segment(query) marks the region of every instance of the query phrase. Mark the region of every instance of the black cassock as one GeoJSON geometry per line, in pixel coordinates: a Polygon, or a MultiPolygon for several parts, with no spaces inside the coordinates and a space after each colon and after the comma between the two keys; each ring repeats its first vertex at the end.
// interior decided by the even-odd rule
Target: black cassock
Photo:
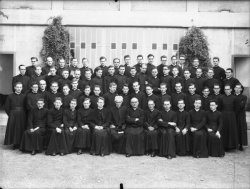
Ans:
{"type": "Polygon", "coordinates": [[[74,147],[80,149],[90,149],[91,145],[91,129],[93,129],[93,125],[91,123],[91,113],[93,110],[89,108],[90,109],[84,109],[83,107],[79,109],[77,113],[77,117],[78,127],[75,140],[74,147]],[[83,125],[88,125],[89,129],[82,128],[83,125]]]}
{"type": "Polygon", "coordinates": [[[237,128],[236,113],[235,115],[237,105],[235,104],[237,103],[236,98],[235,96],[231,94],[232,95],[223,95],[222,100],[222,110],[223,126],[221,132],[222,137],[223,139],[224,149],[228,150],[232,149],[236,149],[238,146],[238,137],[237,128]]]}
{"type": "Polygon", "coordinates": [[[186,94],[182,92],[179,93],[175,92],[174,93],[173,92],[171,96],[172,104],[172,109],[175,111],[179,110],[178,109],[178,100],[182,99],[183,100],[184,100],[185,105],[186,103],[186,94]]]}
{"type": "Polygon", "coordinates": [[[47,149],[45,153],[47,154],[45,155],[51,155],[54,153],[64,153],[64,154],[68,153],[68,150],[65,135],[64,127],[61,127],[61,124],[63,124],[63,110],[61,107],[59,110],[54,108],[48,111],[48,129],[49,141],[47,149]],[[57,127],[62,129],[60,134],[56,130],[57,127]]]}
{"type": "Polygon", "coordinates": [[[185,110],[183,111],[178,110],[176,113],[177,115],[177,126],[180,130],[180,132],[176,134],[176,154],[180,156],[184,156],[189,154],[190,152],[190,130],[189,132],[190,126],[190,120],[189,113],[186,111],[185,110]],[[183,136],[182,130],[186,128],[187,129],[187,133],[184,135],[183,136]]]}
{"type": "Polygon", "coordinates": [[[190,127],[193,127],[199,130],[191,132],[190,143],[191,150],[194,157],[208,157],[207,140],[207,133],[205,128],[206,120],[206,112],[203,110],[196,111],[194,109],[189,112],[190,118],[190,127]]]}
{"type": "Polygon", "coordinates": [[[20,74],[18,75],[13,77],[12,82],[12,88],[14,93],[14,89],[15,83],[20,82],[21,82],[23,86],[22,93],[24,93],[24,94],[28,92],[30,88],[30,77],[26,75],[22,75],[20,74]]]}
{"type": "Polygon", "coordinates": [[[62,98],[62,94],[58,92],[54,93],[51,91],[48,93],[48,109],[53,109],[54,105],[55,98],[59,97],[62,98]]]}
{"type": "Polygon", "coordinates": [[[167,111],[163,110],[161,113],[160,118],[164,121],[158,121],[159,131],[159,156],[161,156],[168,157],[166,156],[176,157],[175,135],[175,130],[174,126],[168,124],[170,123],[167,122],[172,122],[177,123],[177,117],[176,112],[175,112],[172,110],[167,111]]]}
{"type": "Polygon", "coordinates": [[[26,127],[26,120],[25,101],[25,95],[21,93],[22,94],[18,94],[14,93],[7,97],[5,105],[5,110],[8,116],[8,120],[6,130],[4,142],[4,145],[9,145],[13,144],[16,145],[20,145],[23,133],[25,131],[26,127]]]}
{"type": "Polygon", "coordinates": [[[246,116],[245,107],[247,99],[248,98],[244,95],[240,94],[239,95],[235,95],[236,97],[236,105],[237,103],[236,114],[237,126],[238,134],[239,144],[244,146],[248,145],[247,130],[246,116]]]}
{"type": "Polygon", "coordinates": [[[129,108],[127,112],[126,119],[126,127],[125,132],[126,142],[126,146],[125,148],[126,154],[135,155],[143,155],[145,150],[144,141],[144,132],[143,128],[144,116],[144,112],[142,109],[138,108],[137,109],[129,108]],[[136,121],[135,120],[136,118],[140,119],[136,121]]]}
{"type": "Polygon", "coordinates": [[[222,141],[223,139],[217,137],[216,134],[217,131],[221,131],[223,125],[222,120],[222,116],[221,112],[217,111],[212,112],[214,111],[209,110],[206,114],[206,127],[213,130],[211,131],[213,132],[208,132],[208,150],[209,156],[216,157],[220,157],[225,155],[223,143],[222,141]]]}
{"type": "Polygon", "coordinates": [[[71,109],[65,109],[63,115],[63,122],[65,130],[65,135],[67,146],[69,152],[73,152],[74,150],[74,145],[76,133],[77,131],[75,130],[71,132],[70,129],[71,128],[77,127],[77,112],[76,110],[72,111],[71,109]]]}
{"type": "Polygon", "coordinates": [[[110,112],[109,110],[105,108],[101,109],[101,110],[97,108],[98,109],[94,109],[91,114],[91,121],[93,125],[92,141],[90,153],[97,155],[101,155],[102,154],[107,155],[111,153],[112,148],[111,143],[111,139],[110,134],[108,130],[110,117],[110,112]],[[96,129],[95,129],[95,126],[101,126],[104,128],[100,130],[96,129]]]}
{"type": "Polygon", "coordinates": [[[26,131],[25,131],[23,135],[22,140],[20,147],[20,150],[24,151],[28,151],[30,152],[34,150],[40,152],[43,150],[43,140],[46,132],[47,124],[47,118],[48,110],[44,108],[39,109],[37,108],[36,108],[29,114],[28,119],[28,127],[26,131]],[[33,132],[31,132],[30,129],[36,129],[34,128],[38,127],[40,128],[33,132]]]}
{"type": "Polygon", "coordinates": [[[194,103],[196,99],[200,98],[200,95],[196,94],[192,94],[188,93],[186,94],[185,109],[186,111],[190,111],[190,110],[194,109],[194,103]]]}
{"type": "Polygon", "coordinates": [[[122,106],[119,108],[115,107],[111,108],[110,112],[111,114],[110,120],[110,124],[112,124],[116,127],[114,128],[110,128],[111,137],[112,143],[112,147],[115,152],[123,154],[125,153],[125,138],[124,131],[126,126],[125,121],[126,117],[126,113],[127,109],[126,106],[122,106]]]}
{"type": "Polygon", "coordinates": [[[145,125],[145,151],[149,153],[153,151],[157,151],[158,149],[158,127],[157,123],[160,116],[160,111],[156,109],[155,109],[152,111],[148,109],[145,112],[145,121],[144,119],[145,125]],[[154,128],[154,130],[150,131],[149,128],[150,126],[154,128]]]}

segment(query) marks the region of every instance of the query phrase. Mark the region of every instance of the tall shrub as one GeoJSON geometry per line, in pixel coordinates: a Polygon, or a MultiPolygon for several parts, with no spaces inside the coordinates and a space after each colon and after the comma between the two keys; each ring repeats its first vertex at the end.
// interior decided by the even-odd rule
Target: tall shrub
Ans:
{"type": "Polygon", "coordinates": [[[58,17],[54,17],[51,24],[50,23],[46,29],[45,29],[43,38],[42,39],[43,45],[40,54],[44,62],[45,62],[47,57],[49,56],[53,58],[56,62],[60,57],[63,57],[67,63],[70,57],[69,38],[69,33],[66,28],[62,25],[62,18],[63,17],[59,16],[58,17]]]}
{"type": "Polygon", "coordinates": [[[185,35],[185,36],[182,37],[179,44],[179,53],[182,54],[186,55],[186,61],[190,67],[192,65],[192,61],[194,57],[198,57],[200,61],[200,65],[203,67],[206,67],[211,66],[208,46],[207,37],[206,37],[201,29],[194,26],[190,27],[192,28],[189,28],[185,35]]]}

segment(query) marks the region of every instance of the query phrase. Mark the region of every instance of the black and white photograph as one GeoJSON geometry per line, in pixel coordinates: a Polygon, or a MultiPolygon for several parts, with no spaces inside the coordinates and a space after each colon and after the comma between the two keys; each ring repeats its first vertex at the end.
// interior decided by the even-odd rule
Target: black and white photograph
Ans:
{"type": "Polygon", "coordinates": [[[195,188],[216,189],[250,189],[250,150],[248,145],[250,138],[250,0],[83,0],[0,0],[0,189],[77,189],[100,188],[129,189],[134,188],[191,189],[195,188]]]}

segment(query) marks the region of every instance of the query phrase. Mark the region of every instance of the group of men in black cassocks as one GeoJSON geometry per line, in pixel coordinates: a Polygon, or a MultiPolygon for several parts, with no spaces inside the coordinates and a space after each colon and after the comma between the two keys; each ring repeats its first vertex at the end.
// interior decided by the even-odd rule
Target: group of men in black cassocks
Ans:
{"type": "Polygon", "coordinates": [[[124,56],[124,64],[120,65],[120,59],[115,58],[112,65],[106,67],[106,57],[100,57],[100,65],[93,70],[88,67],[88,59],[83,57],[81,69],[76,58],[72,58],[70,66],[67,66],[63,58],[59,59],[56,68],[52,58],[48,57],[44,67],[39,66],[37,57],[30,58],[32,65],[27,67],[23,65],[19,66],[20,75],[13,77],[13,94],[9,95],[6,101],[5,108],[8,118],[4,144],[13,145],[14,149],[18,148],[24,152],[29,152],[33,155],[44,150],[46,155],[63,155],[74,152],[78,154],[89,152],[93,155],[107,155],[113,152],[124,154],[128,157],[135,155],[149,155],[166,157],[170,159],[177,156],[191,155],[197,158],[210,156],[223,157],[226,151],[237,149],[242,150],[248,144],[245,108],[247,97],[242,94],[243,86],[233,75],[233,70],[229,68],[225,70],[219,66],[219,57],[213,57],[213,67],[205,69],[199,66],[199,58],[194,58],[191,66],[186,66],[184,54],[180,56],[178,61],[176,56],[171,56],[171,64],[167,65],[167,56],[161,56],[161,65],[154,66],[154,56],[149,53],[147,63],[143,63],[143,55],[137,55],[137,63],[131,68],[130,63],[131,59],[129,55],[124,56]]]}

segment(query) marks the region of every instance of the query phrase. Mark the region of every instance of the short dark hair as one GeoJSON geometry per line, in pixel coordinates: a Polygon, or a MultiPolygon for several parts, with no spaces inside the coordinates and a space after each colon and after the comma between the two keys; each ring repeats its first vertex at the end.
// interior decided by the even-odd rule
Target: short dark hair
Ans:
{"type": "Polygon", "coordinates": [[[138,56],[137,54],[137,60],[138,58],[138,57],[142,57],[143,60],[143,55],[139,54],[138,56]]]}
{"type": "Polygon", "coordinates": [[[233,69],[232,68],[228,68],[225,70],[230,70],[233,74],[233,69]]]}
{"type": "Polygon", "coordinates": [[[162,61],[163,58],[167,58],[167,56],[166,55],[162,55],[160,58],[162,61]]]}
{"type": "Polygon", "coordinates": [[[213,60],[218,59],[216,60],[220,61],[219,57],[213,57],[213,60]]]}
{"type": "Polygon", "coordinates": [[[38,60],[38,58],[36,57],[32,57],[29,59],[33,60],[31,59],[36,59],[37,62],[38,60]]]}
{"type": "Polygon", "coordinates": [[[130,55],[126,55],[125,54],[124,59],[129,58],[130,58],[130,55]]]}
{"type": "Polygon", "coordinates": [[[147,58],[150,58],[148,57],[153,56],[154,58],[154,55],[152,54],[148,54],[147,58]]]}
{"type": "Polygon", "coordinates": [[[107,60],[106,57],[102,56],[98,59],[101,61],[103,59],[107,60]]]}
{"type": "Polygon", "coordinates": [[[177,58],[176,54],[175,56],[174,54],[171,58],[171,61],[174,57],[177,58]]]}

